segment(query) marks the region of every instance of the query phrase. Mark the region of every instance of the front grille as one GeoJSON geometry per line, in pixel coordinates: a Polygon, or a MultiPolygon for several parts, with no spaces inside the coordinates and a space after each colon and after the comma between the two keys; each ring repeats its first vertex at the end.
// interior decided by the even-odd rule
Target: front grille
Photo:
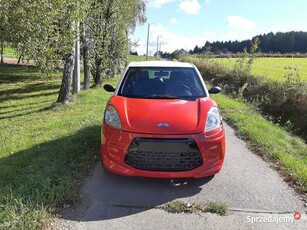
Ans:
{"type": "Polygon", "coordinates": [[[135,138],[131,144],[129,148],[125,157],[125,162],[129,165],[135,168],[143,170],[160,171],[186,171],[194,169],[202,164],[202,158],[198,148],[194,140],[192,139],[155,139],[139,138],[135,138]]]}

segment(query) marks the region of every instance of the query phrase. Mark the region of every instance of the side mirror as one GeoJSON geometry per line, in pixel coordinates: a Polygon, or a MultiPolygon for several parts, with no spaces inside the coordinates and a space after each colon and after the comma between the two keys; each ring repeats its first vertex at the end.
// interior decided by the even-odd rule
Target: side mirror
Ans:
{"type": "Polygon", "coordinates": [[[216,94],[221,92],[221,88],[219,86],[215,86],[213,87],[208,91],[210,95],[211,94],[216,94]]]}
{"type": "Polygon", "coordinates": [[[115,88],[109,84],[105,84],[103,87],[105,91],[106,90],[108,92],[115,92],[115,88]]]}

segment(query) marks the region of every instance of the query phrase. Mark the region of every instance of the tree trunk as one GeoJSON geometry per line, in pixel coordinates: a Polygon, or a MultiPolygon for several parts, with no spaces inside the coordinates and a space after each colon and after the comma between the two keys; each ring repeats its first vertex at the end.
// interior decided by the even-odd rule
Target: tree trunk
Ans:
{"type": "Polygon", "coordinates": [[[23,61],[23,57],[25,50],[25,45],[23,45],[21,53],[18,59],[17,64],[20,64],[21,61],[23,61]]]}
{"type": "Polygon", "coordinates": [[[0,44],[0,49],[1,57],[1,61],[0,62],[3,63],[4,63],[4,42],[1,41],[0,44]]]}
{"type": "Polygon", "coordinates": [[[18,59],[17,64],[20,64],[22,58],[22,54],[21,54],[18,59]]]}
{"type": "Polygon", "coordinates": [[[89,56],[89,51],[88,47],[84,47],[83,61],[84,69],[84,89],[87,90],[89,89],[90,85],[90,73],[89,56]]]}
{"type": "Polygon", "coordinates": [[[65,63],[64,67],[63,74],[62,82],[58,97],[57,102],[63,103],[67,103],[69,100],[72,83],[73,77],[74,66],[75,60],[74,55],[75,57],[75,48],[73,47],[70,52],[66,55],[65,59],[65,63]]]}
{"type": "Polygon", "coordinates": [[[89,54],[88,39],[86,33],[87,33],[86,29],[86,25],[84,23],[83,26],[83,36],[81,36],[82,43],[83,47],[83,56],[84,74],[84,90],[88,90],[90,86],[90,69],[89,58],[89,54]]]}
{"type": "Polygon", "coordinates": [[[102,66],[101,68],[102,64],[102,58],[95,57],[95,61],[94,68],[92,68],[92,74],[94,81],[94,85],[98,85],[101,84],[102,66]]]}

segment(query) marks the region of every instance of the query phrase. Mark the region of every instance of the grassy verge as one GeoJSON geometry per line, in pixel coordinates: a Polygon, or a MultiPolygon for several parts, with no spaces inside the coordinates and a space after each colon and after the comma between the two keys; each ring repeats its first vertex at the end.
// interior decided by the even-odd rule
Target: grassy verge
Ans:
{"type": "Polygon", "coordinates": [[[307,81],[303,81],[299,80],[299,76],[298,69],[287,69],[287,80],[283,81],[274,81],[266,77],[251,75],[250,72],[250,64],[246,63],[246,59],[242,59],[237,63],[236,68],[232,69],[226,68],[215,61],[207,59],[203,59],[193,56],[187,56],[184,60],[194,62],[200,71],[205,81],[207,81],[214,85],[218,85],[223,88],[226,95],[230,95],[236,98],[243,98],[257,108],[263,114],[270,117],[271,120],[285,127],[291,128],[291,131],[296,134],[307,140],[307,81]]]}
{"type": "Polygon", "coordinates": [[[187,203],[179,200],[175,200],[175,201],[170,202],[158,207],[158,208],[170,213],[190,213],[207,212],[214,213],[223,216],[227,215],[228,211],[228,207],[226,204],[217,202],[201,203],[187,203]]]}
{"type": "Polygon", "coordinates": [[[69,106],[54,106],[61,81],[61,72],[48,78],[32,68],[10,68],[0,67],[0,99],[1,103],[0,108],[0,203],[0,229],[33,229],[40,228],[44,225],[44,221],[50,217],[55,209],[59,205],[78,199],[79,194],[80,182],[91,168],[98,157],[100,145],[100,125],[104,106],[110,95],[103,91],[100,87],[80,94],[69,106]]]}
{"type": "Polygon", "coordinates": [[[230,98],[221,94],[219,95],[214,95],[213,97],[219,105],[223,113],[224,119],[229,123],[235,126],[240,137],[246,140],[249,140],[250,147],[266,159],[274,163],[274,167],[281,171],[287,177],[286,180],[292,180],[295,186],[306,192],[307,190],[307,145],[300,139],[290,134],[282,128],[275,124],[268,121],[241,101],[230,98]]]}

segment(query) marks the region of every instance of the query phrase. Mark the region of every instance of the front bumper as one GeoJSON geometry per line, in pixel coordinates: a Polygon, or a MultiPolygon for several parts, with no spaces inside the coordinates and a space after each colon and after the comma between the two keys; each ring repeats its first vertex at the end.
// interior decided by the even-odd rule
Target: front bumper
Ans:
{"type": "MultiPolygon", "coordinates": [[[[162,178],[187,178],[185,177],[199,178],[213,175],[219,172],[223,164],[225,153],[225,135],[223,126],[209,133],[192,134],[184,135],[167,135],[147,134],[126,132],[121,130],[115,129],[104,123],[102,130],[101,158],[105,169],[113,173],[129,176],[136,176],[162,178]],[[182,142],[188,142],[192,140],[197,146],[195,147],[199,150],[200,158],[201,158],[194,167],[186,168],[180,168],[176,169],[172,160],[173,165],[167,168],[155,164],[155,166],[146,167],[146,161],[141,161],[141,164],[133,164],[131,159],[128,154],[133,150],[133,157],[137,157],[137,154],[148,154],[131,147],[136,140],[176,140],[188,140],[182,142]]],[[[165,151],[169,158],[175,158],[179,154],[167,152],[164,145],[159,145],[158,143],[157,148],[161,148],[159,153],[162,158],[164,154],[160,152],[165,151]]],[[[156,157],[157,153],[151,154],[150,163],[156,163],[156,159],[152,160],[152,156],[156,157]]],[[[164,159],[169,161],[172,159],[164,159]]],[[[154,149],[154,145],[151,145],[154,149]]]]}

